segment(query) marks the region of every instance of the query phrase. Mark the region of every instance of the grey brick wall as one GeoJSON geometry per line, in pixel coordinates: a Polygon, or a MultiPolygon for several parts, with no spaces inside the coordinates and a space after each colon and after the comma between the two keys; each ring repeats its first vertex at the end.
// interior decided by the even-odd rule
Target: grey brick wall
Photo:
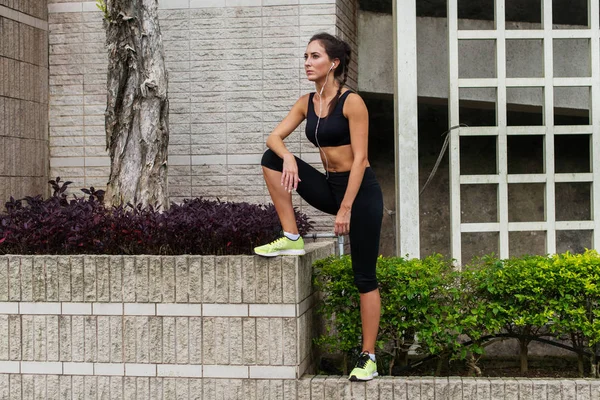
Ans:
{"type": "Polygon", "coordinates": [[[353,88],[357,88],[358,74],[358,66],[357,61],[358,57],[358,45],[357,41],[358,37],[357,29],[358,9],[358,3],[352,0],[336,0],[336,14],[337,18],[336,23],[337,33],[352,46],[352,58],[350,66],[350,70],[348,80],[348,85],[353,88]]]}
{"type": "Polygon", "coordinates": [[[47,11],[46,0],[0,0],[0,202],[6,201],[11,195],[18,198],[28,195],[46,194],[48,190],[48,54],[47,11]]]}
{"type": "Polygon", "coordinates": [[[297,399],[323,399],[406,400],[432,400],[436,399],[453,400],[530,400],[538,399],[551,400],[571,399],[584,400],[600,399],[600,381],[596,380],[504,378],[468,378],[452,377],[448,378],[416,377],[382,377],[366,383],[360,382],[349,382],[345,377],[327,376],[305,376],[297,383],[297,399]]]}
{"type": "MultiPolygon", "coordinates": [[[[305,79],[302,58],[308,39],[315,33],[324,30],[348,38],[356,49],[356,0],[160,0],[160,18],[169,75],[170,118],[169,173],[170,196],[173,201],[199,196],[235,201],[270,202],[259,165],[266,137],[287,113],[299,96],[315,88],[305,79]]],[[[50,0],[50,174],[74,181],[73,188],[105,185],[109,172],[104,140],[103,113],[105,108],[106,54],[100,14],[93,3],[50,0]]],[[[303,125],[286,140],[289,148],[297,155],[321,168],[318,152],[304,137],[303,125]]],[[[311,215],[319,228],[331,230],[333,220],[304,205],[297,196],[294,201],[304,211],[311,215]]],[[[356,60],[354,60],[349,84],[356,87],[356,60]]]]}
{"type": "MultiPolygon", "coordinates": [[[[252,256],[183,256],[171,257],[149,256],[0,256],[0,397],[20,382],[40,381],[41,391],[48,392],[56,382],[52,375],[73,375],[71,382],[82,382],[95,390],[109,377],[117,376],[126,379],[138,377],[179,378],[184,386],[195,384],[195,378],[235,379],[241,388],[246,385],[243,380],[279,379],[294,380],[315,368],[312,347],[313,317],[318,295],[313,290],[311,277],[312,263],[333,253],[333,243],[317,243],[307,245],[307,255],[303,257],[278,257],[269,259],[252,256]]],[[[23,398],[30,398],[32,388],[22,386],[23,398]]]]}
{"type": "Polygon", "coordinates": [[[0,5],[13,10],[30,16],[36,18],[46,21],[48,16],[47,0],[0,0],[0,5]]]}
{"type": "Polygon", "coordinates": [[[346,377],[328,376],[306,376],[299,380],[263,379],[248,380],[236,379],[184,378],[101,376],[23,374],[0,374],[0,398],[21,399],[89,399],[190,400],[194,399],[255,400],[428,400],[562,400],[566,399],[583,400],[600,400],[600,382],[591,380],[559,379],[524,379],[446,378],[392,377],[378,378],[369,382],[349,382],[346,377]]]}

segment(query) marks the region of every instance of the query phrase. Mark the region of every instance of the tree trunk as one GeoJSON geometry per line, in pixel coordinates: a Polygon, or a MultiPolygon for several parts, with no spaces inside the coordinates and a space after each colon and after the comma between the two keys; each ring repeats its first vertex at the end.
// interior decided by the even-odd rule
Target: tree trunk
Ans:
{"type": "Polygon", "coordinates": [[[528,373],[528,347],[529,341],[522,339],[523,340],[519,340],[520,346],[520,370],[522,374],[524,374],[528,373]]]}
{"type": "Polygon", "coordinates": [[[579,377],[582,378],[585,376],[584,365],[584,355],[580,353],[578,353],[578,369],[579,377]]]}
{"type": "Polygon", "coordinates": [[[590,347],[591,352],[590,363],[590,377],[592,378],[596,378],[600,377],[600,375],[598,369],[598,360],[596,350],[597,352],[597,345],[590,347]]]}
{"type": "Polygon", "coordinates": [[[574,349],[578,350],[577,356],[578,358],[578,367],[579,377],[584,378],[584,353],[583,355],[584,347],[584,340],[583,335],[578,333],[572,332],[571,337],[572,344],[574,349]]]}
{"type": "Polygon", "coordinates": [[[434,376],[439,377],[437,376],[441,376],[444,364],[447,363],[448,359],[445,355],[440,355],[439,359],[437,360],[436,369],[434,376]]]}
{"type": "Polygon", "coordinates": [[[482,372],[480,368],[478,367],[477,362],[478,361],[473,354],[473,353],[469,352],[466,362],[467,362],[468,372],[469,376],[473,376],[478,377],[482,376],[482,372]]]}
{"type": "Polygon", "coordinates": [[[131,203],[168,208],[167,167],[167,152],[169,135],[168,122],[167,74],[164,61],[164,52],[158,18],[158,0],[106,0],[108,20],[105,20],[107,46],[109,55],[107,108],[105,116],[107,148],[110,152],[111,170],[105,200],[107,206],[131,203]]]}

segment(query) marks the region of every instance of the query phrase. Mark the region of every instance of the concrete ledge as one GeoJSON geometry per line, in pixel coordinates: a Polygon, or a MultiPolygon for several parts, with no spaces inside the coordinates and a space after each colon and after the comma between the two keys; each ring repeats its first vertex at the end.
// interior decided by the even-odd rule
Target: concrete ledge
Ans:
{"type": "Polygon", "coordinates": [[[349,382],[346,377],[332,376],[305,376],[298,381],[298,398],[309,399],[320,399],[324,398],[328,400],[354,399],[377,400],[381,399],[426,400],[465,400],[469,399],[476,400],[528,400],[541,399],[548,400],[581,399],[600,400],[600,380],[582,379],[539,379],[517,378],[472,378],[450,377],[443,378],[423,377],[382,377],[366,383],[358,382],[349,382]]]}
{"type": "MultiPolygon", "coordinates": [[[[252,399],[301,400],[470,400],[596,400],[600,399],[600,380],[568,379],[496,379],[451,377],[447,378],[410,378],[402,377],[392,378],[384,377],[368,382],[349,382],[346,378],[335,376],[307,376],[297,380],[288,380],[272,377],[268,379],[217,379],[196,377],[199,371],[179,366],[159,367],[158,376],[149,378],[142,370],[139,377],[115,376],[78,376],[33,374],[29,375],[0,374],[0,398],[51,398],[50,393],[84,393],[91,394],[102,393],[105,399],[175,399],[179,400],[206,399],[248,400],[252,399]],[[184,391],[180,388],[190,388],[184,391]]],[[[93,398],[87,396],[77,398],[93,398]]]]}

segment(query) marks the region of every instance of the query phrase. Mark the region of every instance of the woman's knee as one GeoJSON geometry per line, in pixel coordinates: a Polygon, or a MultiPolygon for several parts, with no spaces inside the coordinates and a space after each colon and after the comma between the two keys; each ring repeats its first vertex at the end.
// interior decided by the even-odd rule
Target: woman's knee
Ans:
{"type": "Polygon", "coordinates": [[[267,149],[263,155],[261,161],[261,166],[274,170],[279,171],[283,171],[283,160],[274,152],[270,149],[267,149]]]}
{"type": "Polygon", "coordinates": [[[376,276],[365,275],[361,274],[355,274],[354,282],[360,294],[368,293],[378,288],[378,284],[376,276]]]}

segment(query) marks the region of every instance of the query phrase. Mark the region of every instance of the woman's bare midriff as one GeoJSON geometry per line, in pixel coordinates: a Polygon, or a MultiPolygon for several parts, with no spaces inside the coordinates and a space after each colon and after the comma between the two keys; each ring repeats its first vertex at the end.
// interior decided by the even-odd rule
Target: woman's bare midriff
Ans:
{"type": "Polygon", "coordinates": [[[329,172],[345,172],[350,171],[354,160],[354,157],[351,145],[342,145],[344,146],[328,147],[322,147],[320,154],[323,165],[329,172]]]}

